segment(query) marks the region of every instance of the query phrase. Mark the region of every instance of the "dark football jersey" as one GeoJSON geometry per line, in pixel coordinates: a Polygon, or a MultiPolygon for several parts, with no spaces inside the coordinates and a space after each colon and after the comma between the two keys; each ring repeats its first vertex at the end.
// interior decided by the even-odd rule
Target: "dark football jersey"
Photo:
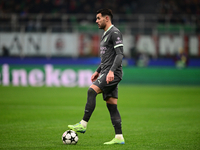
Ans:
{"type": "MultiPolygon", "coordinates": [[[[114,60],[116,56],[116,53],[115,48],[119,47],[123,47],[123,40],[121,32],[113,25],[106,31],[105,31],[101,39],[100,45],[100,49],[101,65],[100,63],[101,69],[101,73],[103,73],[108,72],[113,64],[114,60]]],[[[121,65],[119,66],[118,66],[114,73],[116,75],[121,78],[122,78],[122,65],[121,65]]]]}

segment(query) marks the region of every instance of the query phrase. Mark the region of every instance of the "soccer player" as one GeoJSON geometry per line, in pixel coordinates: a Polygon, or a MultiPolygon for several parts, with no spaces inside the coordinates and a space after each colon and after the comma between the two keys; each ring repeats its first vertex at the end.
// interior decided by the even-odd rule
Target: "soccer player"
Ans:
{"type": "Polygon", "coordinates": [[[122,70],[123,46],[123,41],[121,32],[111,23],[113,16],[111,9],[101,9],[97,11],[96,18],[96,22],[99,28],[105,31],[101,38],[100,47],[100,52],[101,62],[99,66],[90,78],[93,83],[88,90],[87,101],[85,108],[83,119],[78,123],[74,125],[68,125],[68,128],[77,132],[85,133],[88,122],[95,108],[96,104],[96,98],[97,94],[101,93],[103,94],[103,98],[106,102],[107,107],[110,114],[112,124],[115,130],[115,137],[110,141],[103,144],[124,144],[125,142],[122,132],[121,121],[121,117],[117,107],[118,93],[118,85],[122,78],[122,70]]]}

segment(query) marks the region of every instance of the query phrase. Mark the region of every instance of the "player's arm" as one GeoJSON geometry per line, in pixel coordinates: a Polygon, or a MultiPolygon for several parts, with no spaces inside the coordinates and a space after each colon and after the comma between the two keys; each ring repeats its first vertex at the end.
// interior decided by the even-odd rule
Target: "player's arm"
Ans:
{"type": "Polygon", "coordinates": [[[118,67],[122,64],[123,54],[123,47],[121,46],[119,47],[118,47],[115,49],[116,53],[116,57],[115,57],[113,65],[111,67],[110,71],[114,72],[117,68],[118,67]]]}
{"type": "Polygon", "coordinates": [[[120,31],[116,31],[112,33],[112,40],[114,49],[116,53],[116,57],[115,58],[112,66],[111,67],[110,71],[114,72],[117,68],[121,65],[123,57],[123,42],[122,33],[121,35],[120,31]]]}
{"type": "Polygon", "coordinates": [[[116,56],[109,72],[107,75],[106,82],[107,80],[107,84],[108,83],[114,80],[114,71],[121,65],[123,57],[123,40],[122,35],[119,31],[115,31],[114,33],[113,31],[112,38],[113,44],[116,54],[116,56]]]}
{"type": "Polygon", "coordinates": [[[114,60],[113,65],[112,65],[110,70],[108,74],[107,73],[107,78],[106,79],[107,83],[108,83],[114,80],[114,73],[117,68],[122,64],[123,54],[123,48],[121,45],[119,48],[118,46],[115,50],[116,52],[116,56],[114,60]]]}

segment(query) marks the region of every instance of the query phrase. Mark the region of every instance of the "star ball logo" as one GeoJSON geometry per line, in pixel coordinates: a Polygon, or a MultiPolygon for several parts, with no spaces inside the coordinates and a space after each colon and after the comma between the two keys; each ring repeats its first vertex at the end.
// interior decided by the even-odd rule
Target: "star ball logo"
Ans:
{"type": "Polygon", "coordinates": [[[117,44],[122,43],[122,39],[121,41],[120,37],[117,37],[118,42],[117,40],[116,43],[117,44]]]}

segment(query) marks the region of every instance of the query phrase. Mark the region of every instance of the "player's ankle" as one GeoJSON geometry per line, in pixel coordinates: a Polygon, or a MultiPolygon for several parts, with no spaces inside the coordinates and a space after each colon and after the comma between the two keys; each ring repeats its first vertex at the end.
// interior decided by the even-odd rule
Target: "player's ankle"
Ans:
{"type": "Polygon", "coordinates": [[[86,128],[87,126],[88,121],[87,123],[85,120],[81,120],[80,122],[83,127],[86,128]]]}
{"type": "Polygon", "coordinates": [[[124,139],[122,134],[116,134],[115,137],[116,138],[120,140],[123,140],[124,139]]]}

